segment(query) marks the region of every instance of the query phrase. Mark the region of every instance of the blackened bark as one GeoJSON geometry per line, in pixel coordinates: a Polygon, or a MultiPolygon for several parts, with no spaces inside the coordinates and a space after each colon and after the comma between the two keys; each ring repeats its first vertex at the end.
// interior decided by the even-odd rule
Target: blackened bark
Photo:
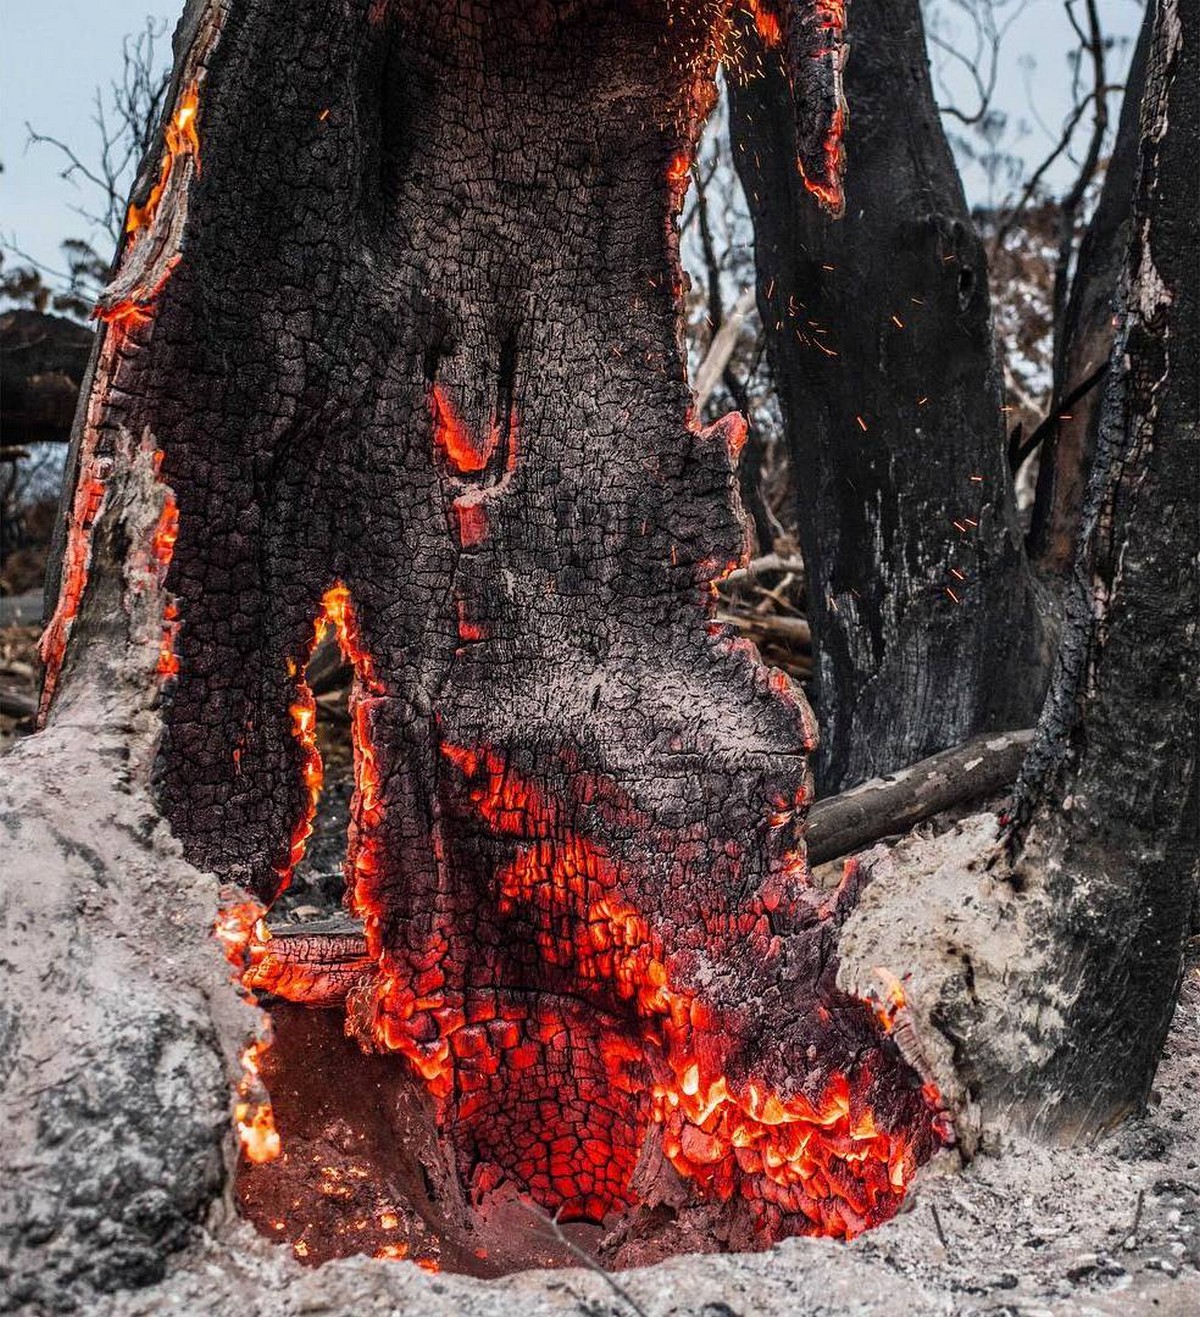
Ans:
{"type": "MultiPolygon", "coordinates": [[[[481,1197],[507,1181],[549,1209],[595,1220],[663,1190],[640,1164],[674,1168],[697,1193],[741,1205],[737,1237],[762,1242],[783,1231],[855,1232],[897,1209],[907,1178],[934,1147],[938,1104],[887,1042],[870,1004],[834,990],[836,931],[858,888],[814,889],[802,853],[814,727],[801,693],[713,620],[714,583],[744,552],[734,469],[743,423],[695,424],[679,341],[676,213],[711,89],[728,3],[459,3],[357,0],[332,24],[323,5],[250,0],[191,7],[160,158],[146,170],[102,317],[106,323],[80,433],[59,601],[44,644],[50,724],[70,718],[93,677],[91,651],[115,626],[119,552],[94,557],[90,538],[118,474],[138,456],[159,478],[154,536],[126,547],[169,600],[158,631],[124,658],[163,678],[158,798],[190,861],[273,900],[304,848],[319,771],[305,667],[321,623],[334,629],[355,669],[356,792],[346,877],[372,963],[348,1003],[353,1033],[425,1081],[460,1174],[481,1197]]],[[[836,204],[837,51],[820,5],[796,7],[793,78],[824,95],[799,151],[811,185],[836,204]]]]}
{"type": "Polygon", "coordinates": [[[1154,7],[1149,5],[1128,75],[1117,135],[1097,206],[1081,243],[1064,319],[1055,347],[1054,384],[1049,427],[1043,442],[1028,547],[1033,566],[1053,581],[1064,582],[1071,575],[1079,525],[1104,392],[1098,376],[1107,363],[1114,337],[1117,290],[1128,246],[1128,229],[1140,144],[1139,125],[1154,7]]]}
{"type": "MultiPolygon", "coordinates": [[[[1195,259],[1196,178],[1200,157],[1200,11],[1195,0],[1162,0],[1153,10],[1134,199],[1121,290],[1121,319],[1106,390],[1073,575],[1067,595],[1063,639],[1037,742],[1023,773],[1013,840],[1017,878],[1045,885],[1050,901],[1049,934],[1057,944],[1062,969],[1056,1011],[1063,1038],[1017,1091],[1038,1111],[1048,1090],[1067,1096],[1046,1123],[1084,1133],[1112,1121],[1145,1098],[1171,1016],[1197,890],[1200,661],[1196,622],[1200,599],[1200,507],[1200,276],[1195,259]]],[[[1041,1019],[1030,1025],[1031,1056],[1045,1053],[1041,1019]]]]}
{"type": "Polygon", "coordinates": [[[822,795],[905,766],[983,730],[1027,726],[1035,719],[1043,690],[1041,628],[1014,518],[1004,458],[999,376],[994,355],[984,251],[973,230],[932,96],[918,0],[856,0],[849,8],[851,54],[845,75],[851,112],[845,217],[835,223],[812,209],[795,179],[788,131],[790,88],[768,58],[763,78],[733,85],[731,127],[737,161],[755,225],[760,307],[788,434],[818,665],[815,702],[823,736],[817,775],[822,795]]]}

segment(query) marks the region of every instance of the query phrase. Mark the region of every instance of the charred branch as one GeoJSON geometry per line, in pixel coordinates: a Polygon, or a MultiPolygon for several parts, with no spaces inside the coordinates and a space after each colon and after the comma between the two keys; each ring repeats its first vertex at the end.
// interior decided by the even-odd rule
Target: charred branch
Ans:
{"type": "MultiPolygon", "coordinates": [[[[1116,139],[1096,210],[1083,237],[1068,298],[1055,321],[1054,391],[1049,415],[1022,448],[1030,452],[1039,438],[1044,440],[1028,544],[1032,562],[1053,583],[1059,585],[1070,576],[1101,408],[1102,391],[1090,387],[1107,369],[1115,331],[1118,286],[1129,240],[1129,225],[1139,147],[1139,123],[1149,46],[1149,28],[1144,24],[1131,63],[1116,139]]],[[[1055,284],[1056,301],[1066,284],[1064,273],[1055,284]]]]}
{"type": "Polygon", "coordinates": [[[816,802],[810,811],[807,837],[809,863],[818,864],[853,853],[884,837],[901,834],[944,810],[993,797],[1015,782],[1034,735],[1032,729],[1013,732],[979,736],[960,747],[942,752],[888,777],[871,780],[837,796],[816,802]]]}

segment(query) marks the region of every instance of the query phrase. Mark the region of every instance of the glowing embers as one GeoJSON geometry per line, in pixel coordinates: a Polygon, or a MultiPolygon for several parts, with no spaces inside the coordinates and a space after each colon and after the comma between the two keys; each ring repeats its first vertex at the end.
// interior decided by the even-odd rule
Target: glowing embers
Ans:
{"type": "Polygon", "coordinates": [[[199,101],[198,85],[193,81],[184,92],[165,130],[164,145],[158,178],[152,187],[145,203],[141,205],[131,204],[126,215],[125,232],[131,234],[152,225],[172,172],[179,158],[186,155],[191,156],[198,174],[200,166],[200,145],[196,124],[199,101]]]}
{"type": "Polygon", "coordinates": [[[672,212],[679,212],[691,182],[691,150],[680,150],[671,158],[666,175],[672,212]]]}
{"type": "Polygon", "coordinates": [[[705,1076],[698,1061],[672,1058],[673,1080],[653,1087],[652,1116],[663,1128],[663,1151],[677,1171],[700,1186],[704,1193],[724,1201],[737,1194],[749,1203],[760,1225],[773,1236],[781,1230],[850,1238],[894,1215],[920,1160],[916,1144],[904,1134],[879,1130],[870,1103],[846,1074],[835,1071],[814,1103],[799,1095],[783,1100],[751,1082],[735,1094],[723,1075],[705,1076]]]}
{"type": "Polygon", "coordinates": [[[151,320],[151,308],[181,257],[181,247],[187,211],[187,195],[192,178],[200,174],[200,143],[197,128],[202,71],[185,84],[166,124],[158,174],[143,204],[131,203],[126,213],[124,245],[116,274],[96,305],[94,315],[115,329],[127,331],[151,320]]]}
{"type": "Polygon", "coordinates": [[[801,151],[797,164],[806,188],[836,217],[844,211],[845,199],[842,179],[845,160],[844,140],[847,121],[842,72],[848,48],[845,41],[846,15],[845,0],[807,0],[802,21],[805,31],[803,39],[797,38],[797,49],[789,56],[790,72],[801,112],[805,113],[810,102],[817,109],[814,123],[819,139],[801,151]]]}
{"type": "Polygon", "coordinates": [[[431,392],[435,444],[453,471],[462,474],[478,473],[485,469],[500,441],[499,428],[494,422],[485,434],[476,435],[453,406],[444,388],[435,384],[431,392]]]}
{"type": "Polygon", "coordinates": [[[52,701],[65,657],[67,641],[86,587],[91,555],[91,533],[103,504],[106,488],[105,476],[108,463],[85,459],[81,467],[67,523],[67,536],[62,568],[62,577],[56,609],[39,642],[39,653],[45,669],[38,721],[44,721],[52,701]]]}
{"type": "Polygon", "coordinates": [[[497,472],[497,478],[513,470],[516,460],[517,411],[514,405],[506,415],[493,413],[485,430],[474,431],[452,401],[446,388],[441,384],[433,384],[430,393],[434,448],[451,474],[458,476],[479,476],[487,470],[498,453],[502,453],[502,471],[497,472]]]}
{"type": "Polygon", "coordinates": [[[260,1039],[249,1045],[243,1052],[241,1058],[243,1077],[238,1087],[238,1096],[234,1110],[234,1120],[240,1149],[248,1161],[259,1164],[275,1160],[281,1153],[281,1138],[275,1126],[273,1109],[270,1098],[260,1074],[260,1061],[270,1044],[268,1039],[260,1039]]]}
{"type": "Polygon", "coordinates": [[[805,186],[833,215],[840,215],[844,209],[845,201],[842,179],[844,164],[846,111],[843,105],[839,105],[834,111],[822,144],[824,163],[819,173],[814,173],[810,166],[807,170],[802,159],[797,162],[805,186]]]}
{"type": "MultiPolygon", "coordinates": [[[[277,1159],[281,1151],[281,1140],[275,1125],[272,1103],[261,1075],[261,1063],[271,1044],[270,1034],[252,1040],[243,1050],[240,1057],[241,1073],[237,1086],[233,1112],[233,1122],[240,1152],[250,1163],[261,1164],[277,1159]]],[[[253,956],[253,948],[269,936],[265,922],[266,908],[254,901],[227,901],[221,908],[211,932],[233,970],[235,983],[244,984],[244,973],[253,956]]]]}
{"type": "MultiPolygon", "coordinates": [[[[895,1213],[918,1164],[930,1154],[938,1136],[935,1094],[921,1092],[872,1028],[869,1008],[848,998],[806,997],[786,1023],[795,1036],[801,1079],[784,1090],[762,1078],[763,1059],[742,1056],[746,1041],[737,1011],[720,1011],[673,970],[671,925],[661,927],[636,897],[639,881],[603,844],[576,831],[572,806],[519,774],[496,749],[443,744],[441,753],[462,777],[461,792],[488,831],[471,845],[491,875],[472,916],[476,941],[468,965],[451,921],[430,923],[417,947],[387,948],[381,972],[351,1002],[352,1027],[359,1036],[406,1057],[433,1097],[477,1194],[510,1180],[545,1208],[593,1222],[638,1202],[634,1170],[647,1137],[658,1138],[666,1160],[703,1198],[744,1201],[765,1242],[797,1232],[850,1237],[895,1213]]],[[[778,898],[706,916],[714,965],[727,956],[778,957],[765,912],[815,904],[778,898]]],[[[787,873],[776,876],[787,890],[808,880],[802,864],[784,856],[787,873]]],[[[622,807],[623,824],[635,828],[645,824],[622,807]]]]}
{"type": "MultiPolygon", "coordinates": [[[[179,509],[173,493],[167,489],[152,541],[152,554],[159,589],[163,588],[171,563],[179,531],[179,509]]],[[[175,645],[179,624],[178,604],[174,598],[166,597],[163,607],[163,618],[156,670],[160,679],[165,680],[178,675],[180,667],[175,645]]],[[[162,451],[155,453],[156,471],[161,471],[162,451]]]]}
{"type": "Polygon", "coordinates": [[[314,632],[301,663],[288,659],[288,675],[295,680],[295,697],[289,708],[293,734],[300,750],[301,810],[289,840],[287,852],[274,866],[280,881],[277,893],[285,890],[297,865],[302,860],[313,825],[323,783],[323,766],[317,739],[315,698],[303,670],[331,627],[344,658],[355,670],[355,687],[351,700],[354,723],[357,794],[370,796],[373,809],[378,809],[378,788],[373,775],[374,757],[365,737],[365,723],[360,716],[359,701],[364,691],[377,695],[382,689],[375,675],[372,661],[362,644],[348,589],[340,582],[325,592],[314,626],[314,632]]]}
{"type": "Polygon", "coordinates": [[[771,0],[748,0],[748,10],[752,14],[758,35],[769,48],[779,45],[782,40],[782,31],[780,19],[771,4],[771,0]]]}

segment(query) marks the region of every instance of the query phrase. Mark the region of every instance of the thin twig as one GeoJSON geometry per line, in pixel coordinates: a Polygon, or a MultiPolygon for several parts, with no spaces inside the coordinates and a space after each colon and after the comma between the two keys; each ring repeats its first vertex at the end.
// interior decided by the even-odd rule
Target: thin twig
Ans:
{"type": "Polygon", "coordinates": [[[1014,442],[1010,443],[1009,459],[1011,472],[1015,474],[1028,457],[1060,423],[1064,409],[1072,407],[1084,398],[1105,376],[1110,364],[1106,360],[1052,408],[1050,412],[1023,442],[1020,438],[1019,429],[1014,431],[1014,442]]]}
{"type": "Polygon", "coordinates": [[[950,1254],[950,1248],[945,1234],[942,1225],[936,1204],[931,1201],[929,1205],[936,1232],[939,1240],[948,1258],[950,1254]]]}
{"type": "Polygon", "coordinates": [[[533,1216],[549,1227],[554,1238],[566,1248],[568,1252],[586,1267],[602,1277],[616,1294],[640,1317],[648,1317],[647,1313],[633,1297],[602,1264],[568,1238],[562,1230],[556,1215],[552,1217],[534,1204],[523,1202],[522,1206],[533,1216]]]}

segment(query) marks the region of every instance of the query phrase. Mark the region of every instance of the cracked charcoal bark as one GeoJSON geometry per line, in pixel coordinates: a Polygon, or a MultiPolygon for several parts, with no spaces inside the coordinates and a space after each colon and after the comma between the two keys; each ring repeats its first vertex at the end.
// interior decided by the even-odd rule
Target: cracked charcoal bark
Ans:
{"type": "Polygon", "coordinates": [[[1196,908],[1200,818],[1200,657],[1196,628],[1200,551],[1200,289],[1194,253],[1195,180],[1200,151],[1200,11],[1195,0],[1164,0],[1146,10],[1150,35],[1133,202],[1118,303],[1119,325],[1105,387],[1073,575],[1067,589],[1063,639],[1039,733],[1018,785],[1015,872],[1029,887],[1044,883],[1051,904],[1040,936],[1055,948],[1062,989],[1051,1012],[1028,1011],[1020,1023],[1039,1065],[999,1081],[990,1058],[980,1058],[979,1079],[1040,1129],[1087,1136],[1144,1103],[1176,1001],[1184,951],[1196,908]]]}

